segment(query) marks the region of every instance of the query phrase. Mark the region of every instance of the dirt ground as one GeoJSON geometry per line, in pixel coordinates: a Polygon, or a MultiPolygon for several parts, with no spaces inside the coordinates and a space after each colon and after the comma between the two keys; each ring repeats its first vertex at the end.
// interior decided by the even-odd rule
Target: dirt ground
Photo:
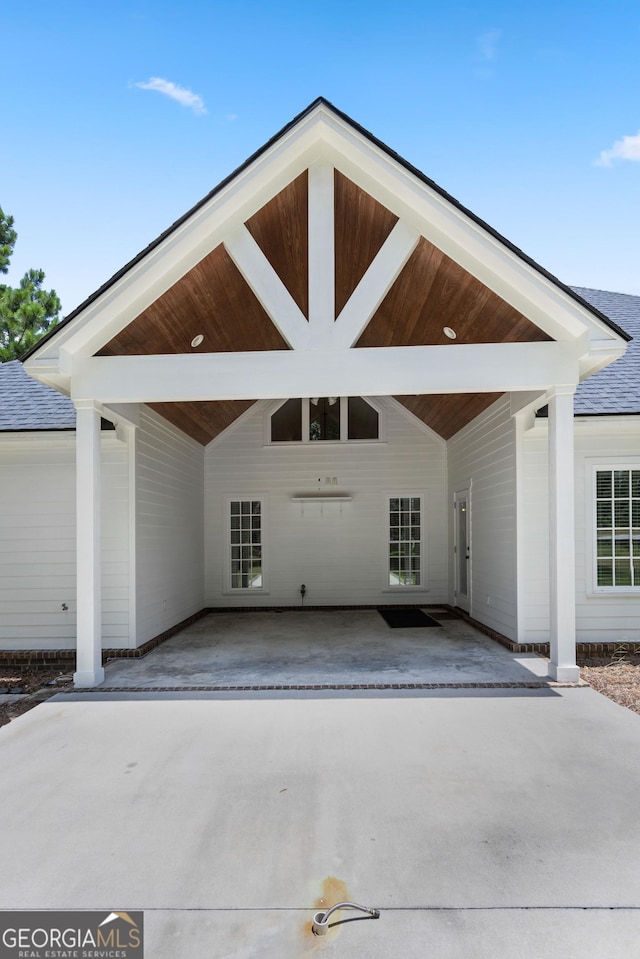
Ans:
{"type": "Polygon", "coordinates": [[[10,703],[2,703],[4,696],[0,692],[0,727],[21,715],[64,687],[72,684],[72,675],[59,669],[49,670],[35,670],[0,667],[0,690],[4,690],[10,693],[20,693],[29,697],[10,703]]]}
{"type": "MultiPolygon", "coordinates": [[[[587,682],[597,691],[614,701],[640,715],[640,655],[621,654],[608,660],[586,659],[580,663],[582,679],[587,682]]],[[[0,692],[0,726],[5,725],[72,682],[72,674],[56,670],[27,670],[0,668],[0,690],[6,689],[10,692],[19,691],[24,694],[36,694],[12,703],[3,704],[0,692]]]]}

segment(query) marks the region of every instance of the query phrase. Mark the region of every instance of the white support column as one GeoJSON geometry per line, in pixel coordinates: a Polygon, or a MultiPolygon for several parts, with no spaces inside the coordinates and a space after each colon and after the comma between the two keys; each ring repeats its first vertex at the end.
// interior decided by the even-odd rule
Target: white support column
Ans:
{"type": "Polygon", "coordinates": [[[576,682],[579,678],[579,669],[576,664],[575,639],[575,540],[574,517],[574,416],[573,405],[574,387],[560,387],[550,392],[548,406],[549,487],[550,601],[550,662],[549,671],[551,678],[561,682],[576,682]]]}
{"type": "Polygon", "coordinates": [[[77,573],[77,652],[74,684],[78,687],[96,687],[104,681],[104,670],[102,666],[101,617],[101,450],[100,445],[101,423],[101,410],[94,401],[76,401],[76,479],[77,553],[76,557],[77,573]]]}

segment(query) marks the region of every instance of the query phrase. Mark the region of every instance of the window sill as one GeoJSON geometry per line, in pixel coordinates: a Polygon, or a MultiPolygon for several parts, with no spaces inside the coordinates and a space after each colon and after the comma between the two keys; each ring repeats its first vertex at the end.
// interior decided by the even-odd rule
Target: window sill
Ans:
{"type": "Polygon", "coordinates": [[[631,596],[640,599],[640,587],[636,586],[622,587],[617,587],[602,587],[586,592],[587,599],[620,598],[620,597],[631,596]]]}
{"type": "Polygon", "coordinates": [[[380,591],[383,593],[393,594],[406,593],[418,593],[422,592],[426,593],[430,591],[430,588],[426,586],[421,585],[419,586],[400,586],[390,587],[392,586],[385,587],[380,591]]]}
{"type": "Polygon", "coordinates": [[[232,596],[236,595],[243,596],[256,595],[260,596],[269,595],[270,591],[264,588],[226,588],[222,590],[222,595],[228,596],[232,596]]]}

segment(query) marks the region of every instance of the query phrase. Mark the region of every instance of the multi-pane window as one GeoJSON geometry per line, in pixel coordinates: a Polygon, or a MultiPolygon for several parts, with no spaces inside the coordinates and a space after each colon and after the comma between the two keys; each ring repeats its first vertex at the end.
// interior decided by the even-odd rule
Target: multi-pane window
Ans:
{"type": "Polygon", "coordinates": [[[363,440],[378,440],[380,436],[380,416],[377,410],[362,397],[315,397],[302,399],[292,398],[283,403],[270,415],[269,436],[271,443],[298,442],[308,443],[322,441],[344,442],[363,440]]]}
{"type": "Polygon", "coordinates": [[[393,587],[420,586],[422,582],[421,548],[422,544],[422,502],[420,496],[389,497],[389,515],[388,584],[393,587]]]}
{"type": "Polygon", "coordinates": [[[231,589],[259,589],[263,587],[263,562],[262,504],[260,500],[242,500],[230,501],[230,522],[229,537],[231,589]]]}
{"type": "Polygon", "coordinates": [[[627,587],[640,586],[640,469],[596,469],[596,574],[598,587],[627,587]]]}
{"type": "Polygon", "coordinates": [[[330,440],[340,440],[340,421],[341,405],[338,398],[333,397],[327,398],[317,397],[311,399],[309,411],[309,441],[330,440]]]}

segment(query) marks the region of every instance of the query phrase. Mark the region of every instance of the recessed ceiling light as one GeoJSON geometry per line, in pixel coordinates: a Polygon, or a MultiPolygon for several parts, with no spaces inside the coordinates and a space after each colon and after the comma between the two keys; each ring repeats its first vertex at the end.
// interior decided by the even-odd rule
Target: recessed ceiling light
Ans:
{"type": "Polygon", "coordinates": [[[457,336],[456,332],[450,327],[447,326],[443,328],[443,330],[444,334],[450,339],[455,340],[457,336]]]}
{"type": "Polygon", "coordinates": [[[198,334],[191,340],[191,347],[196,348],[201,345],[204,339],[204,334],[198,334]]]}

